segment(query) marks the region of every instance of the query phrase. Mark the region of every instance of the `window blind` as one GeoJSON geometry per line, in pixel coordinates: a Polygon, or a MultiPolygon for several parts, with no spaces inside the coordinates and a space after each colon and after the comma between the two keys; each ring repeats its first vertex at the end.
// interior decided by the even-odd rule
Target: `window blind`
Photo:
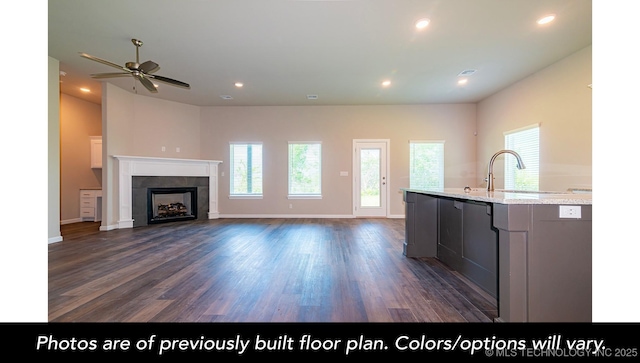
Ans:
{"type": "Polygon", "coordinates": [[[444,188],[444,141],[410,141],[410,188],[415,189],[433,189],[444,188]]]}
{"type": "Polygon", "coordinates": [[[521,157],[526,168],[521,170],[517,169],[517,158],[510,156],[506,156],[504,161],[505,171],[505,184],[504,188],[510,190],[539,190],[539,124],[535,124],[521,129],[505,132],[505,148],[517,152],[521,157]]]}
{"type": "Polygon", "coordinates": [[[232,143],[230,146],[230,194],[238,196],[247,195],[262,195],[262,144],[258,143],[232,143]]]}
{"type": "Polygon", "coordinates": [[[321,196],[321,143],[317,142],[290,142],[288,147],[289,157],[288,180],[288,190],[289,196],[321,196]]]}

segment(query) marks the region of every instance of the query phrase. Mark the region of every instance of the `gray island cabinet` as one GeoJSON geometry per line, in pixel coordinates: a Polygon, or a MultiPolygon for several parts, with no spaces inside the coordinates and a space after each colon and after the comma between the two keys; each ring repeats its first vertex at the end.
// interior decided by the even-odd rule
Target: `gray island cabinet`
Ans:
{"type": "Polygon", "coordinates": [[[422,190],[404,189],[406,231],[403,252],[407,257],[435,257],[467,278],[496,299],[498,304],[498,322],[592,322],[592,211],[591,194],[488,191],[476,189],[466,193],[461,189],[422,190]]]}

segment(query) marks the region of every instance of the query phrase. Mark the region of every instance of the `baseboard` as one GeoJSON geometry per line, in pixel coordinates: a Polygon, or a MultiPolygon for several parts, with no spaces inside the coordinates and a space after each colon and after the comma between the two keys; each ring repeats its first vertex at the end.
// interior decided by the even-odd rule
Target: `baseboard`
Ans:
{"type": "Polygon", "coordinates": [[[352,215],[326,215],[304,214],[220,214],[219,218],[249,218],[253,219],[270,218],[287,218],[291,219],[296,218],[304,218],[323,219],[330,218],[334,219],[347,218],[356,218],[352,215]]]}
{"type": "Polygon", "coordinates": [[[401,215],[390,215],[386,218],[393,219],[404,219],[405,217],[405,215],[403,214],[401,215]]]}
{"type": "Polygon", "coordinates": [[[52,237],[48,238],[48,244],[50,244],[60,242],[64,239],[63,238],[62,236],[58,236],[56,237],[52,237]]]}
{"type": "Polygon", "coordinates": [[[75,218],[71,219],[63,220],[60,221],[60,225],[63,225],[77,223],[82,222],[82,218],[75,218]]]}
{"type": "Polygon", "coordinates": [[[116,225],[110,225],[104,226],[106,225],[101,225],[99,229],[101,231],[109,231],[113,230],[118,229],[118,226],[116,225]]]}

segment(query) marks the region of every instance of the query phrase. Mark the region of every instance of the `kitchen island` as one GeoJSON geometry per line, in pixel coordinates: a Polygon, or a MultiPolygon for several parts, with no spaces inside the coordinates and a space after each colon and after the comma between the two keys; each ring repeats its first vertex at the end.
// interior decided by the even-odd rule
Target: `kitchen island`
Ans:
{"type": "Polygon", "coordinates": [[[592,193],[558,192],[489,191],[482,189],[445,188],[433,190],[402,189],[405,206],[405,241],[402,252],[408,257],[435,257],[463,275],[496,299],[498,306],[498,322],[592,322],[592,193]]]}

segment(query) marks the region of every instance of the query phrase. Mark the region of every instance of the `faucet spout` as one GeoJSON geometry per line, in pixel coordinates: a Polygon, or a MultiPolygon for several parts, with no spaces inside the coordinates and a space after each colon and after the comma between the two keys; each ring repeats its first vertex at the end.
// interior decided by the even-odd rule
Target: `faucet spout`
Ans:
{"type": "Polygon", "coordinates": [[[525,169],[525,166],[519,154],[512,150],[501,150],[495,153],[491,158],[489,162],[488,169],[488,175],[486,179],[487,183],[487,191],[494,191],[494,187],[493,164],[496,158],[501,154],[511,154],[516,157],[517,161],[517,169],[525,169]]]}

